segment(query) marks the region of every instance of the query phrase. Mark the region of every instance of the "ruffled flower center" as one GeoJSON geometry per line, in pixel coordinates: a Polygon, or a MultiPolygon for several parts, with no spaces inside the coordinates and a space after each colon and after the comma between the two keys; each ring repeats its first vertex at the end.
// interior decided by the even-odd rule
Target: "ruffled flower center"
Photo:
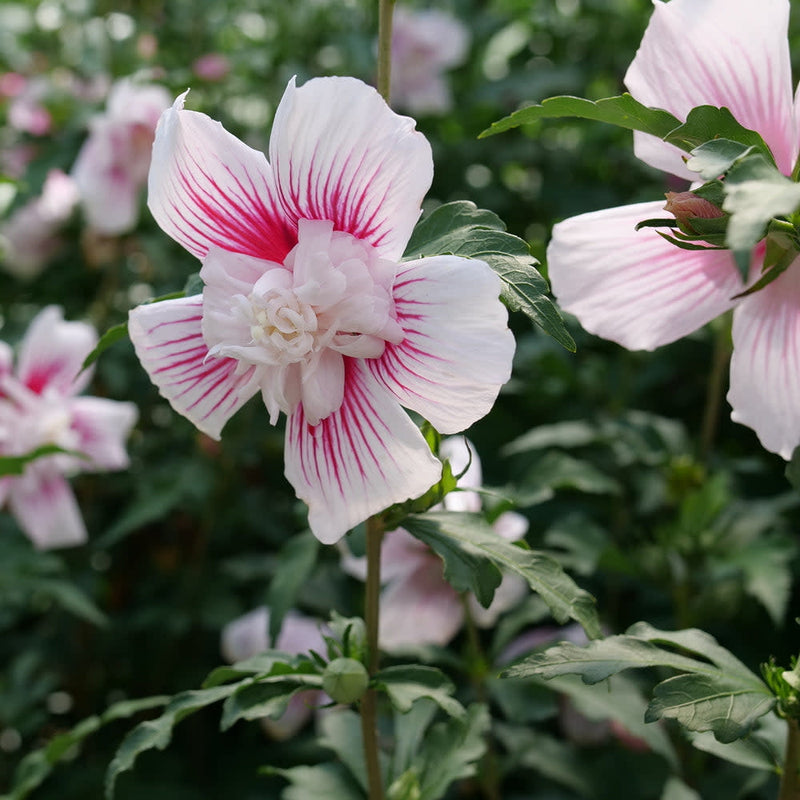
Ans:
{"type": "Polygon", "coordinates": [[[281,411],[291,415],[301,402],[308,424],[316,425],[340,407],[344,394],[344,358],[379,358],[383,353],[387,342],[398,344],[405,336],[398,323],[392,293],[396,264],[381,258],[370,245],[346,233],[334,231],[331,221],[299,220],[297,244],[282,263],[247,261],[239,255],[235,266],[225,251],[213,251],[207,258],[204,271],[216,260],[229,277],[257,265],[259,274],[248,293],[240,292],[224,295],[205,271],[207,285],[204,294],[204,334],[212,356],[236,358],[242,370],[254,367],[254,378],[258,382],[273,425],[281,411]]]}

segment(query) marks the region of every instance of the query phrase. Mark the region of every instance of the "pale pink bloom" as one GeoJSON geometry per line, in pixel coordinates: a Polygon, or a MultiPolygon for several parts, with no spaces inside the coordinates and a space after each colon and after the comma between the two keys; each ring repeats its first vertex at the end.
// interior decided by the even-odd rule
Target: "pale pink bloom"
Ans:
{"type": "Polygon", "coordinates": [[[44,77],[26,78],[15,73],[7,73],[4,77],[5,89],[12,89],[11,100],[7,113],[8,124],[17,130],[37,136],[42,136],[50,132],[52,127],[52,116],[42,102],[51,91],[51,83],[44,77]]]}
{"type": "MultiPolygon", "coordinates": [[[[381,573],[384,584],[380,602],[379,640],[382,648],[391,651],[427,644],[446,645],[460,631],[465,619],[464,603],[459,593],[444,579],[442,559],[426,545],[400,527],[384,536],[381,554],[381,573]]],[[[458,485],[466,491],[453,491],[445,497],[443,505],[449,511],[480,512],[482,505],[479,494],[473,490],[482,486],[481,464],[473,449],[463,437],[451,437],[442,441],[441,455],[449,459],[455,475],[461,473],[469,462],[469,449],[473,458],[467,471],[459,480],[458,485]]],[[[479,627],[492,627],[502,613],[514,607],[528,592],[528,584],[519,575],[505,574],[489,608],[484,608],[471,593],[467,598],[471,617],[479,627]]],[[[528,528],[527,519],[514,512],[505,512],[494,523],[495,533],[511,542],[523,538],[528,528]]],[[[342,559],[343,570],[363,580],[366,574],[366,558],[354,558],[346,550],[342,559]]]]}
{"type": "Polygon", "coordinates": [[[59,231],[68,220],[79,200],[77,188],[73,180],[60,170],[54,169],[49,172],[40,195],[19,208],[6,220],[0,223],[0,260],[7,271],[21,278],[30,278],[40,273],[58,251],[61,244],[59,231]]]}
{"type": "Polygon", "coordinates": [[[219,53],[207,53],[194,61],[192,65],[192,70],[196,76],[203,80],[211,82],[217,82],[222,80],[227,76],[230,71],[231,67],[230,61],[223,55],[219,53]]]}
{"type": "MultiPolygon", "coordinates": [[[[269,648],[268,633],[270,618],[269,609],[262,606],[228,623],[222,631],[221,648],[224,658],[232,664],[256,655],[269,648]]],[[[290,611],[284,618],[274,648],[290,655],[308,655],[312,650],[324,657],[327,647],[322,635],[320,623],[295,611],[290,611]]],[[[262,725],[273,738],[281,740],[289,738],[297,733],[311,717],[316,707],[330,701],[322,691],[310,690],[300,692],[292,697],[283,715],[278,719],[263,718],[262,725]]]]}
{"type": "Polygon", "coordinates": [[[76,453],[60,453],[41,457],[26,465],[23,475],[0,478],[0,503],[6,503],[21,527],[37,547],[42,549],[75,545],[86,541],[87,534],[79,508],[66,477],[77,473],[124,469],[129,464],[124,442],[137,417],[135,404],[78,395],[88,384],[91,374],[88,370],[79,374],[83,361],[96,345],[97,337],[93,327],[84,323],[63,321],[61,308],[49,305],[36,316],[20,344],[15,371],[11,347],[0,341],[0,453],[4,456],[27,455],[41,446],[51,444],[76,453]]]}
{"type": "Polygon", "coordinates": [[[467,27],[457,19],[446,12],[437,9],[413,10],[400,5],[395,8],[392,32],[391,97],[393,105],[417,114],[443,114],[452,107],[452,96],[444,72],[463,63],[467,54],[470,36],[467,27]]]}
{"type": "Polygon", "coordinates": [[[94,118],[90,124],[90,133],[79,153],[73,169],[73,176],[79,188],[86,218],[90,226],[102,234],[115,235],[132,230],[138,221],[140,197],[146,183],[155,128],[161,114],[170,104],[170,97],[163,87],[156,85],[138,85],[128,80],[122,80],[113,85],[109,93],[106,112],[94,118]]]}
{"type": "MultiPolygon", "coordinates": [[[[800,260],[760,292],[735,300],[744,287],[729,251],[687,251],[672,245],[652,229],[634,230],[637,222],[662,215],[663,200],[580,215],[556,225],[548,251],[549,277],[561,307],[575,315],[587,330],[631,349],[652,349],[685,336],[733,306],[733,354],[728,397],[733,419],[754,429],[764,447],[788,459],[800,439],[800,301],[800,260]]],[[[789,12],[788,0],[672,0],[668,3],[654,0],[655,11],[624,81],[633,96],[645,105],[666,109],[683,120],[692,107],[704,104],[728,107],[741,124],[760,133],[772,151],[779,168],[789,176],[797,158],[800,141],[797,122],[800,106],[793,98],[787,32],[789,12]]],[[[635,134],[635,153],[646,163],[690,180],[699,176],[687,170],[678,150],[653,136],[635,134]]],[[[760,272],[763,246],[757,249],[752,274],[760,272]]]]}
{"type": "Polygon", "coordinates": [[[410,119],[393,114],[375,90],[352,78],[321,78],[296,88],[292,79],[277,110],[269,145],[270,163],[203,114],[183,110],[183,95],[159,122],[149,186],[149,206],[162,228],[203,261],[204,294],[137,307],[130,313],[130,335],[143,366],[174,408],[215,439],[231,415],[259,391],[273,423],[286,412],[286,477],[309,507],[309,524],[320,541],[333,544],[351,527],[396,502],[420,495],[440,478],[442,467],[401,405],[417,412],[446,434],[462,430],[487,413],[509,375],[514,344],[499,296],[500,280],[484,262],[449,255],[400,262],[432,177],[431,148],[410,119]]]}

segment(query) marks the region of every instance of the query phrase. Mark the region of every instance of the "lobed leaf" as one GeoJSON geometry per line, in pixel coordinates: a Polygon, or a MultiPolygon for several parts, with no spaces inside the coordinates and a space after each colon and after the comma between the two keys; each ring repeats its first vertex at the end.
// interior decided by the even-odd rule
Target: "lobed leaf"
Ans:
{"type": "Polygon", "coordinates": [[[466,711],[461,704],[451,696],[456,689],[451,681],[438,669],[420,665],[403,665],[389,667],[378,672],[374,678],[376,686],[387,693],[394,707],[402,713],[409,712],[416,701],[423,698],[432,700],[451,716],[462,720],[466,711]]]}
{"type": "Polygon", "coordinates": [[[595,638],[601,635],[594,598],[587,592],[579,588],[564,571],[558,562],[542,553],[525,549],[501,538],[477,515],[442,511],[429,513],[422,517],[409,517],[404,523],[407,530],[433,547],[449,540],[451,550],[460,548],[467,553],[478,553],[497,567],[517,573],[525,579],[529,585],[547,604],[556,620],[564,623],[569,617],[583,626],[590,638],[595,638]]]}
{"type": "Polygon", "coordinates": [[[575,352],[575,344],[555,306],[548,296],[548,285],[536,268],[537,262],[531,254],[527,243],[506,231],[504,223],[493,212],[477,208],[472,202],[457,201],[441,205],[417,224],[403,256],[408,259],[446,254],[450,254],[483,260],[499,275],[503,284],[501,296],[511,310],[521,310],[536,324],[568,350],[575,352]]]}

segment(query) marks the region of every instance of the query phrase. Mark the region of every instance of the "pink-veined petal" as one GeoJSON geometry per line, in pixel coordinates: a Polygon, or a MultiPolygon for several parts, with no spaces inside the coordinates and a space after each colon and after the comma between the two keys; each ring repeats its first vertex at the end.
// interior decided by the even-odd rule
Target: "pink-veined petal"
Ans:
{"type": "Polygon", "coordinates": [[[203,258],[211,246],[281,263],[295,243],[294,230],[288,225],[275,201],[272,171],[263,154],[250,148],[223,128],[221,124],[200,113],[183,110],[184,94],[162,115],[157,128],[148,183],[148,205],[161,228],[197,256],[203,258]]]}
{"type": "Polygon", "coordinates": [[[225,423],[259,389],[252,379],[253,367],[237,374],[238,361],[234,359],[208,357],[208,350],[202,334],[202,299],[199,295],[139,306],[130,311],[129,318],[129,333],[140,362],[161,394],[177,412],[189,419],[196,427],[217,440],[225,423]]]}
{"type": "Polygon", "coordinates": [[[439,557],[430,552],[429,557],[418,569],[391,583],[381,592],[381,610],[379,628],[379,641],[382,648],[388,651],[429,644],[446,645],[456,634],[464,621],[464,609],[458,594],[444,579],[442,563],[439,557]]]}
{"type": "Polygon", "coordinates": [[[347,359],[345,363],[345,392],[342,407],[315,426],[307,424],[301,404],[288,420],[286,435],[286,475],[299,497],[309,505],[309,524],[316,537],[326,544],[333,544],[352,527],[394,503],[419,496],[441,478],[441,465],[431,452],[420,432],[396,401],[363,367],[363,362],[347,359]]]}
{"type": "MultiPolygon", "coordinates": [[[[683,121],[691,108],[701,105],[726,106],[741,124],[760,133],[772,151],[781,170],[787,175],[791,172],[798,150],[797,130],[795,126],[788,38],[789,1],[785,0],[671,0],[667,3],[654,0],[654,11],[640,47],[625,77],[625,84],[635,98],[646,105],[666,109],[683,121]]],[[[637,157],[656,167],[694,180],[698,177],[683,166],[678,149],[645,134],[636,134],[637,157]]]]}
{"type": "Polygon", "coordinates": [[[585,214],[565,220],[555,226],[548,250],[548,272],[553,292],[562,308],[576,316],[586,330],[633,350],[650,350],[676,340],[700,327],[734,305],[731,297],[744,289],[731,255],[726,251],[690,251],[681,249],[665,240],[652,228],[635,231],[635,225],[645,219],[664,216],[663,203],[655,202],[626,206],[585,214]]]}
{"type": "Polygon", "coordinates": [[[38,549],[47,549],[74,546],[84,543],[88,538],[82,516],[71,488],[63,476],[48,470],[38,469],[34,466],[28,468],[23,476],[14,480],[9,493],[9,507],[22,529],[38,549]]]}
{"type": "Polygon", "coordinates": [[[405,339],[398,345],[387,344],[382,358],[365,361],[369,370],[385,384],[404,406],[419,413],[441,432],[448,434],[464,430],[491,410],[502,385],[509,379],[515,343],[507,324],[507,311],[499,299],[501,280],[484,262],[453,256],[438,256],[400,264],[393,292],[398,320],[405,333],[405,339]]]}
{"type": "Polygon", "coordinates": [[[129,461],[125,445],[126,439],[138,417],[138,410],[135,404],[94,397],[77,397],[71,403],[71,429],[79,435],[75,449],[90,458],[89,462],[80,461],[82,471],[99,469],[104,470],[117,470],[127,468],[129,461]]]}
{"type": "Polygon", "coordinates": [[[291,219],[332,220],[336,230],[346,232],[374,246],[383,258],[399,260],[420,214],[421,203],[431,183],[433,168],[430,146],[424,136],[415,130],[413,119],[396,115],[373,88],[353,78],[329,77],[310,80],[298,89],[292,78],[276,112],[270,141],[269,154],[282,200],[291,219]]]}
{"type": "Polygon", "coordinates": [[[732,336],[734,348],[731,364],[730,387],[727,399],[732,407],[732,419],[753,429],[764,447],[788,460],[800,440],[800,261],[796,260],[786,271],[764,289],[744,299],[734,313],[732,336]]]}
{"type": "Polygon", "coordinates": [[[20,346],[18,360],[18,376],[20,381],[37,394],[50,390],[64,396],[76,394],[88,385],[91,375],[89,371],[80,372],[83,362],[97,344],[97,335],[93,328],[85,323],[64,321],[61,308],[49,305],[34,318],[20,346]]]}

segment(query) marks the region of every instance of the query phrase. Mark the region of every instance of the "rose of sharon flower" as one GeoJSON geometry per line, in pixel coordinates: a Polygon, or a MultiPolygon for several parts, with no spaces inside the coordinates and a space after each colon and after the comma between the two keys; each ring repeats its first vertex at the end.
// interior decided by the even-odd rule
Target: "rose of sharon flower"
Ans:
{"type": "Polygon", "coordinates": [[[0,259],[5,269],[19,278],[31,278],[39,274],[58,251],[61,244],[59,232],[71,215],[79,200],[78,190],[73,180],[61,170],[53,169],[48,174],[40,195],[19,208],[0,225],[0,259]]]}
{"type": "Polygon", "coordinates": [[[90,370],[80,372],[83,361],[96,345],[97,337],[93,328],[83,322],[64,322],[60,307],[50,306],[41,311],[32,322],[20,345],[15,371],[11,347],[0,341],[0,454],[4,456],[26,455],[45,445],[54,445],[73,452],[43,456],[28,463],[22,475],[0,477],[0,504],[6,503],[21,527],[37,547],[44,549],[82,544],[88,538],[79,508],[66,477],[77,473],[124,469],[129,464],[124,442],[137,417],[135,404],[88,396],[76,396],[89,384],[90,370]]]}
{"type": "Polygon", "coordinates": [[[415,410],[446,434],[462,430],[487,413],[510,372],[514,343],[499,296],[500,280],[484,262],[449,255],[399,262],[433,175],[430,147],[411,120],[393,113],[374,89],[352,78],[321,78],[296,88],[292,79],[277,110],[269,146],[270,163],[205,115],[183,110],[183,95],[159,122],[149,183],[149,206],[162,228],[202,260],[203,294],[141,306],[130,312],[130,335],[143,366],[174,408],[215,439],[230,416],[258,391],[274,425],[281,411],[287,415],[285,471],[298,496],[309,505],[309,525],[321,542],[334,543],[354,525],[394,503],[422,494],[441,477],[441,465],[401,406],[415,410]]]}
{"type": "MultiPolygon", "coordinates": [[[[389,652],[426,644],[447,645],[464,625],[465,610],[461,595],[444,579],[442,559],[426,545],[400,527],[384,536],[381,553],[381,573],[384,584],[380,600],[379,641],[381,647],[389,652]]],[[[470,464],[457,485],[466,491],[453,491],[444,498],[443,505],[449,511],[479,512],[482,508],[479,493],[470,490],[482,486],[481,464],[473,448],[463,437],[451,437],[442,441],[439,453],[450,460],[454,474],[459,474],[470,464]]],[[[502,613],[515,606],[529,590],[527,584],[519,575],[505,574],[489,607],[484,608],[471,593],[467,600],[473,621],[481,627],[492,627],[502,613]]],[[[527,533],[528,521],[517,512],[505,512],[498,517],[493,526],[498,535],[510,541],[517,541],[527,533]]],[[[342,561],[343,570],[364,581],[366,574],[366,559],[353,557],[345,552],[342,561]]]]}
{"type": "MultiPolygon", "coordinates": [[[[744,288],[729,251],[687,251],[672,245],[652,229],[634,230],[637,222],[662,215],[663,200],[580,215],[556,225],[548,251],[549,277],[560,306],[575,315],[587,330],[631,349],[649,350],[681,338],[733,306],[733,351],[728,398],[734,420],[754,429],[763,446],[787,459],[800,441],[800,374],[795,366],[800,356],[800,261],[796,261],[766,288],[744,298],[733,299],[744,288]]],[[[668,3],[654,0],[654,12],[639,49],[624,79],[632,95],[644,105],[664,108],[683,121],[692,107],[704,104],[727,107],[741,124],[760,133],[770,148],[781,171],[789,176],[797,159],[800,142],[796,120],[800,104],[793,100],[787,32],[789,11],[788,0],[672,0],[668,3]]],[[[686,169],[679,150],[655,137],[636,133],[635,152],[646,163],[692,181],[699,176],[686,169]]],[[[753,275],[759,275],[765,250],[762,242],[752,265],[753,275]]]]}
{"type": "Polygon", "coordinates": [[[394,13],[392,30],[391,101],[398,107],[417,114],[443,114],[452,107],[451,91],[443,72],[464,62],[468,51],[470,35],[467,27],[448,13],[434,9],[415,11],[398,5],[394,13]]]}
{"type": "MultiPolygon", "coordinates": [[[[256,655],[269,647],[267,635],[270,617],[269,609],[262,606],[228,623],[222,631],[221,648],[224,658],[232,664],[256,655]]],[[[324,655],[328,651],[320,629],[320,623],[295,611],[290,611],[284,618],[280,632],[275,643],[277,649],[286,653],[307,655],[311,650],[324,655]]],[[[262,718],[262,725],[273,738],[281,740],[292,737],[305,725],[316,707],[329,701],[325,694],[317,690],[301,691],[291,698],[283,715],[279,719],[262,718]]]]}
{"type": "Polygon", "coordinates": [[[106,112],[94,118],[90,124],[90,134],[80,151],[73,169],[73,176],[78,186],[87,220],[90,226],[101,234],[111,235],[124,233],[135,227],[139,217],[139,199],[147,179],[154,133],[160,115],[170,104],[170,96],[163,87],[155,85],[137,85],[128,80],[122,80],[113,85],[109,94],[106,112]]]}

